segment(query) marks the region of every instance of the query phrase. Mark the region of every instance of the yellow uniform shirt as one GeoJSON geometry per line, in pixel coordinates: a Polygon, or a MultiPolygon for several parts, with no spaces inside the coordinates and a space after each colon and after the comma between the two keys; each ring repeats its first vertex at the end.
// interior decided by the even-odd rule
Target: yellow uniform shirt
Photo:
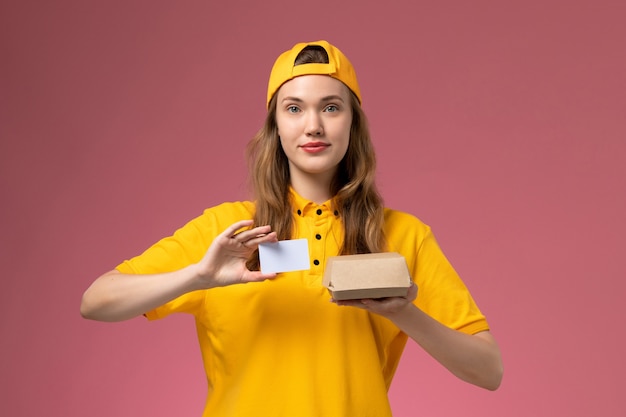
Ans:
{"type": "MultiPolygon", "coordinates": [[[[321,283],[326,258],[337,254],[343,237],[341,218],[331,209],[330,202],[320,205],[307,201],[292,192],[295,223],[293,238],[308,238],[311,263],[311,270],[278,274],[277,278],[263,282],[243,284],[188,293],[147,314],[148,319],[162,318],[173,312],[184,312],[194,315],[208,383],[208,393],[204,416],[224,417],[271,416],[300,417],[339,416],[380,417],[391,416],[387,392],[407,339],[406,335],[385,318],[354,308],[337,306],[329,302],[330,296],[321,283]]],[[[428,226],[410,214],[385,209],[385,231],[390,251],[398,252],[405,257],[411,274],[419,289],[415,305],[449,327],[471,334],[488,329],[487,322],[473,301],[470,294],[439,248],[428,226]]],[[[146,274],[177,270],[201,259],[215,236],[236,221],[253,218],[254,204],[250,202],[223,203],[208,210],[169,237],[158,242],[141,255],[119,265],[117,269],[123,273],[146,274]]]]}

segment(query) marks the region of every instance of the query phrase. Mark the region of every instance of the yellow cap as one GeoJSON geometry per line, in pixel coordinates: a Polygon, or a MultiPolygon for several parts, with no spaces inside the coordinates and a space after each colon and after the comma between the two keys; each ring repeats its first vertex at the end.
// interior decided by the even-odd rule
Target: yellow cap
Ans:
{"type": "Polygon", "coordinates": [[[267,100],[267,107],[273,96],[284,83],[296,77],[306,75],[328,75],[344,83],[356,96],[361,104],[361,97],[355,71],[352,65],[346,56],[338,49],[326,41],[321,41],[296,44],[292,49],[281,54],[275,62],[271,72],[268,85],[267,100]],[[321,46],[327,52],[329,59],[329,63],[313,63],[294,65],[297,56],[305,47],[314,45],[321,46]]]}

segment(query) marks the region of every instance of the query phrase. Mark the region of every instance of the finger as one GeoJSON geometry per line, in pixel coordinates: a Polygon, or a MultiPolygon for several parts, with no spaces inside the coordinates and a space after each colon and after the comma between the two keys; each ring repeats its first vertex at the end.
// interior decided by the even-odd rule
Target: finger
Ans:
{"type": "Polygon", "coordinates": [[[241,243],[245,242],[249,242],[255,239],[262,239],[269,234],[271,230],[271,226],[259,226],[248,230],[244,230],[240,232],[237,232],[231,237],[241,243]]]}
{"type": "Polygon", "coordinates": [[[278,241],[276,232],[270,232],[272,233],[264,234],[260,235],[252,238],[244,242],[243,241],[244,246],[251,248],[256,248],[259,244],[264,243],[270,243],[278,241]]]}
{"type": "Polygon", "coordinates": [[[331,303],[332,302],[339,306],[348,306],[352,307],[365,308],[365,304],[363,303],[361,299],[351,300],[339,300],[331,299],[331,303]]]}
{"type": "Polygon", "coordinates": [[[255,282],[262,281],[275,278],[277,275],[276,273],[264,273],[260,271],[247,271],[249,272],[245,273],[243,278],[245,282],[255,282]]]}
{"type": "Polygon", "coordinates": [[[411,284],[407,292],[406,300],[412,301],[416,299],[418,292],[418,288],[415,282],[411,282],[411,284]]]}
{"type": "Polygon", "coordinates": [[[221,234],[221,236],[224,236],[230,238],[234,237],[238,234],[237,231],[243,228],[251,226],[253,224],[253,220],[244,220],[234,223],[226,228],[221,234]]]}

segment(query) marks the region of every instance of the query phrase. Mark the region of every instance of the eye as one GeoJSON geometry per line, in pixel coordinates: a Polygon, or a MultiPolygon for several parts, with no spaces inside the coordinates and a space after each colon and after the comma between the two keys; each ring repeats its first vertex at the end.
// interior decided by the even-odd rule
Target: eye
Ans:
{"type": "Polygon", "coordinates": [[[286,110],[288,113],[296,113],[300,111],[300,109],[298,107],[294,105],[291,105],[287,107],[286,110]]]}
{"type": "Polygon", "coordinates": [[[324,110],[324,111],[329,112],[335,112],[339,110],[338,106],[334,105],[328,105],[324,110]]]}

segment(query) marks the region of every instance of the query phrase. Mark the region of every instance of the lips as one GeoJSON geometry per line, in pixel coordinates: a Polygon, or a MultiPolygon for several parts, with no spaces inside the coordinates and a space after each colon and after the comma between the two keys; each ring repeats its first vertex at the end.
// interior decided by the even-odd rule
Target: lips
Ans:
{"type": "Polygon", "coordinates": [[[306,152],[311,153],[315,153],[320,152],[326,149],[326,148],[330,146],[329,144],[322,142],[310,142],[301,146],[302,149],[306,152]]]}

